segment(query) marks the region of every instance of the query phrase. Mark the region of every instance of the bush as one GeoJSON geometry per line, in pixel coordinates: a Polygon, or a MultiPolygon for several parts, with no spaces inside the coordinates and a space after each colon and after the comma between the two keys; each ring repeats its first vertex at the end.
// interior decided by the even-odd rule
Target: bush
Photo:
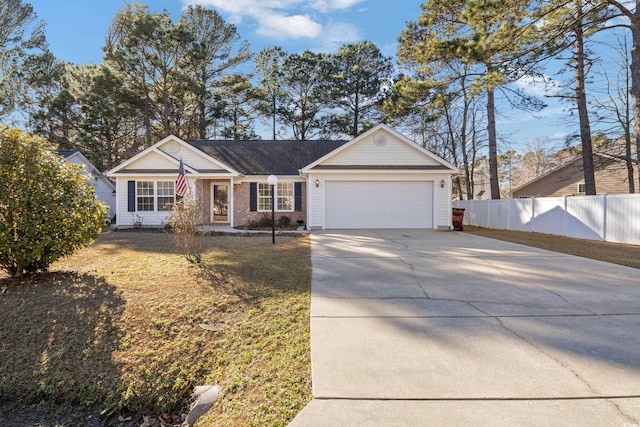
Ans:
{"type": "Polygon", "coordinates": [[[60,258],[71,254],[80,248],[93,242],[107,221],[107,208],[96,199],[94,187],[88,184],[88,178],[82,175],[81,167],[62,160],[44,140],[4,126],[0,126],[0,220],[0,267],[12,276],[19,276],[26,272],[31,273],[46,271],[51,264],[60,258]]]}
{"type": "Polygon", "coordinates": [[[291,222],[291,218],[287,216],[282,216],[280,217],[279,217],[276,224],[277,224],[277,227],[282,228],[286,228],[290,226],[291,222]]]}
{"type": "Polygon", "coordinates": [[[193,264],[200,265],[202,261],[202,254],[204,247],[203,237],[198,227],[203,223],[203,218],[202,207],[198,202],[191,194],[187,194],[183,199],[179,201],[173,206],[172,213],[168,223],[168,227],[175,245],[177,249],[181,252],[187,261],[193,264]]]}
{"type": "Polygon", "coordinates": [[[266,213],[262,213],[257,219],[249,221],[248,226],[249,229],[258,229],[271,228],[272,226],[271,214],[266,213]]]}

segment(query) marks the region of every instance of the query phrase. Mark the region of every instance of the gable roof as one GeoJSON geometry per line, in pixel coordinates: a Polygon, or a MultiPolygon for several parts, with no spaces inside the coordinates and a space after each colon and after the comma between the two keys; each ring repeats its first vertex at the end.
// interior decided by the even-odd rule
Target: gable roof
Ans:
{"type": "MultiPolygon", "coordinates": [[[[187,147],[189,151],[196,153],[198,157],[210,166],[217,166],[216,172],[224,172],[236,175],[239,173],[233,170],[227,165],[197,149],[183,140],[173,135],[169,135],[150,147],[140,152],[107,172],[107,176],[116,176],[116,174],[159,173],[177,173],[181,156],[176,156],[175,153],[179,152],[181,147],[187,147]],[[165,164],[172,168],[165,170],[155,167],[143,169],[133,169],[130,167],[140,161],[144,161],[149,155],[155,155],[164,160],[165,164]],[[161,149],[164,147],[169,147],[169,149],[161,149]]],[[[198,175],[202,170],[194,168],[185,161],[183,164],[186,174],[198,175]]]]}
{"type": "Polygon", "coordinates": [[[385,158],[379,159],[381,163],[359,165],[332,165],[332,169],[387,169],[430,170],[455,174],[459,169],[385,125],[381,124],[351,140],[183,140],[175,136],[171,135],[141,152],[107,172],[107,176],[134,174],[169,173],[165,165],[161,168],[152,161],[148,161],[151,155],[161,156],[166,164],[177,171],[179,159],[183,159],[186,172],[194,175],[227,173],[233,176],[243,175],[248,176],[283,175],[296,176],[315,166],[323,167],[320,163],[329,158],[333,158],[347,147],[351,146],[379,131],[388,133],[413,153],[420,152],[422,160],[405,164],[387,164],[385,158]],[[182,157],[181,147],[186,148],[190,155],[182,157]],[[217,169],[210,169],[211,164],[217,169]]]}
{"type": "MultiPolygon", "coordinates": [[[[300,169],[306,174],[312,170],[331,169],[350,169],[354,170],[361,169],[380,169],[429,170],[445,171],[448,173],[458,173],[458,168],[408,138],[385,124],[379,124],[353,139],[322,156],[317,157],[300,169]],[[347,165],[343,164],[338,164],[324,165],[324,163],[339,156],[350,148],[368,139],[382,133],[386,133],[405,147],[413,151],[410,152],[421,154],[415,160],[421,157],[423,161],[416,161],[416,164],[351,164],[347,165]],[[424,164],[425,159],[428,159],[429,165],[424,164]]],[[[384,159],[383,162],[389,161],[384,159]]]]}
{"type": "Polygon", "coordinates": [[[243,141],[229,140],[186,140],[187,143],[245,175],[298,175],[300,169],[319,158],[348,142],[344,140],[333,141],[327,140],[247,140],[243,141]]]}
{"type": "MultiPolygon", "coordinates": [[[[536,183],[550,176],[575,165],[582,171],[582,164],[583,158],[580,156],[572,159],[549,171],[519,186],[511,191],[512,195],[517,192],[519,192],[536,183]]],[[[593,152],[594,162],[594,170],[601,170],[612,164],[617,163],[625,162],[625,159],[620,157],[603,153],[593,152]]]]}
{"type": "Polygon", "coordinates": [[[78,152],[78,150],[57,150],[56,153],[61,156],[67,159],[70,157],[74,154],[78,152]]]}

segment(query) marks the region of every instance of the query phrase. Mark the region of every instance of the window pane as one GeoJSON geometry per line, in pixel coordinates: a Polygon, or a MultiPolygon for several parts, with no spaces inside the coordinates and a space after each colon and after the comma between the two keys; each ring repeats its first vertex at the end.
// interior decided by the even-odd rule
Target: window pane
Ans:
{"type": "Polygon", "coordinates": [[[140,196],[149,196],[147,195],[153,196],[154,192],[154,182],[152,181],[137,181],[137,195],[140,196]]]}
{"type": "Polygon", "coordinates": [[[270,197],[268,198],[259,198],[258,201],[258,210],[261,211],[271,211],[271,199],[270,197]]]}
{"type": "Polygon", "coordinates": [[[294,210],[293,201],[293,197],[285,197],[283,198],[279,197],[278,199],[277,208],[278,211],[292,211],[294,210]]]}
{"type": "Polygon", "coordinates": [[[277,197],[277,211],[294,211],[294,183],[282,183],[277,185],[277,189],[276,193],[277,197]]]}
{"type": "Polygon", "coordinates": [[[136,185],[137,205],[137,211],[154,211],[154,181],[137,181],[136,185]]]}
{"type": "Polygon", "coordinates": [[[150,197],[147,196],[143,197],[138,197],[137,200],[137,210],[140,211],[154,211],[154,197],[150,197]]]}
{"type": "Polygon", "coordinates": [[[158,181],[157,184],[157,192],[158,196],[173,196],[174,194],[174,182],[172,181],[158,181]]]}
{"type": "Polygon", "coordinates": [[[171,211],[175,202],[174,197],[158,197],[158,211],[171,211]]]}
{"type": "Polygon", "coordinates": [[[272,207],[271,200],[272,202],[271,195],[271,186],[267,183],[258,183],[258,211],[271,211],[272,207]]]}
{"type": "Polygon", "coordinates": [[[265,183],[258,183],[258,196],[261,197],[271,197],[271,187],[269,184],[265,183]]]}
{"type": "Polygon", "coordinates": [[[293,196],[294,190],[294,184],[292,183],[282,183],[277,185],[277,195],[280,196],[293,196]]]}

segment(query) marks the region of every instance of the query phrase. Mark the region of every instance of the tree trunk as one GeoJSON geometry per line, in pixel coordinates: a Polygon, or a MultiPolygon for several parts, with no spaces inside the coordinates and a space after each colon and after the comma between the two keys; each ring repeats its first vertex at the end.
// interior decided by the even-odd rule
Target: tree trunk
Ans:
{"type": "MultiPolygon", "coordinates": [[[[580,127],[585,190],[586,195],[596,195],[596,185],[594,173],[593,154],[592,147],[591,134],[586,95],[585,84],[584,49],[583,19],[578,19],[574,29],[575,38],[574,47],[575,45],[574,57],[576,69],[576,88],[575,88],[580,127]]],[[[576,12],[577,16],[582,16],[582,4],[581,0],[576,0],[576,12]]]]}
{"type": "MultiPolygon", "coordinates": [[[[488,132],[488,139],[489,161],[490,186],[492,199],[500,199],[500,193],[498,177],[497,152],[497,143],[495,117],[495,99],[494,88],[490,86],[487,89],[487,120],[488,124],[487,128],[488,132]]],[[[487,71],[491,71],[489,66],[487,71]]]]}
{"type": "Polygon", "coordinates": [[[356,90],[355,97],[355,104],[353,121],[352,136],[354,138],[358,136],[359,120],[359,94],[358,90],[356,90]]]}
{"type": "MultiPolygon", "coordinates": [[[[631,92],[633,115],[636,118],[633,122],[634,133],[636,146],[636,162],[640,170],[640,120],[637,118],[640,118],[640,7],[636,7],[631,22],[632,43],[631,54],[631,92]]],[[[639,173],[638,181],[640,186],[640,175],[639,173]]]]}
{"type": "Polygon", "coordinates": [[[276,125],[277,127],[276,118],[276,111],[277,103],[276,105],[277,99],[275,91],[272,95],[272,138],[275,142],[276,138],[276,125]]]}
{"type": "Polygon", "coordinates": [[[634,195],[635,191],[634,171],[633,167],[634,165],[632,157],[631,142],[631,138],[630,129],[627,127],[625,130],[625,161],[627,169],[628,181],[629,193],[634,195]]]}
{"type": "Polygon", "coordinates": [[[471,178],[469,167],[469,162],[467,148],[467,126],[469,111],[469,101],[467,96],[464,76],[462,77],[463,99],[463,113],[461,131],[460,130],[461,144],[462,156],[465,178],[465,182],[467,195],[467,199],[470,200],[474,198],[473,196],[471,178]]]}
{"type": "Polygon", "coordinates": [[[618,120],[621,122],[624,133],[625,143],[625,161],[627,169],[627,174],[629,194],[635,194],[634,163],[632,145],[632,120],[631,91],[629,50],[626,36],[620,51],[624,56],[625,73],[624,76],[624,94],[622,98],[624,101],[624,107],[623,116],[618,120]]]}

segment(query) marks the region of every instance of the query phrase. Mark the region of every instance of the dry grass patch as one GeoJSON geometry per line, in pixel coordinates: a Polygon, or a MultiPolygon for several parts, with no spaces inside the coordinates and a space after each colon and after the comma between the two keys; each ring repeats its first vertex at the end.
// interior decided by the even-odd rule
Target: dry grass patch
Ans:
{"type": "Polygon", "coordinates": [[[571,238],[562,236],[528,232],[500,230],[483,228],[465,225],[464,231],[473,234],[549,250],[617,264],[636,268],[640,268],[640,246],[571,238]]]}
{"type": "Polygon", "coordinates": [[[192,266],[174,250],[170,237],[163,233],[143,232],[108,232],[101,235],[96,244],[53,266],[49,274],[19,279],[0,278],[0,399],[27,402],[46,402],[55,407],[92,406],[111,413],[158,414],[162,412],[178,413],[186,411],[191,390],[197,385],[219,383],[223,388],[223,399],[199,425],[238,426],[285,426],[311,398],[310,350],[309,345],[310,262],[308,237],[280,237],[274,247],[269,237],[206,236],[202,269],[192,266]]]}

